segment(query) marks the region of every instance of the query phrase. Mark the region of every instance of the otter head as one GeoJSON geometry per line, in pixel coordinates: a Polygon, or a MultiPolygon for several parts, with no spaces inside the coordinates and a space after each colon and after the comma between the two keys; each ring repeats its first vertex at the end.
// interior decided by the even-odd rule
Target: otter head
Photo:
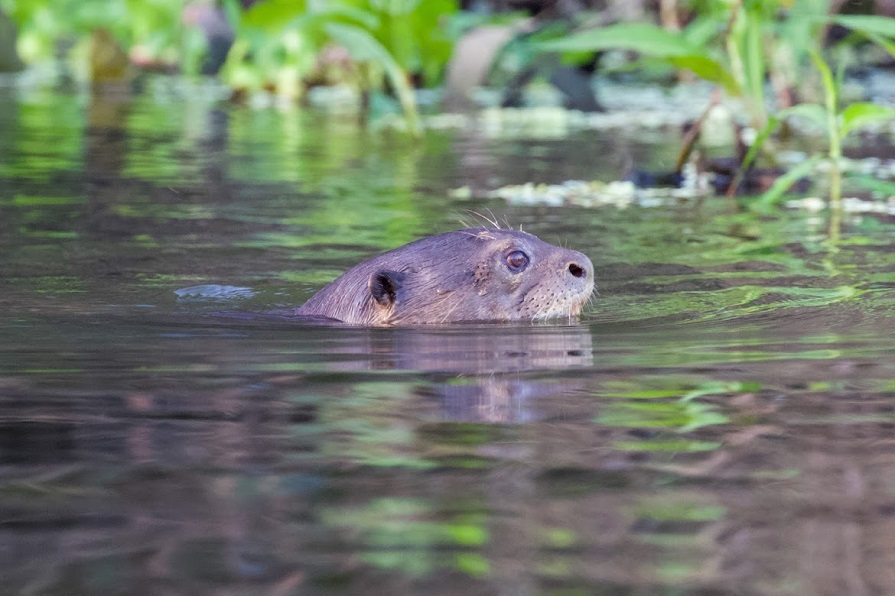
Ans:
{"type": "Polygon", "coordinates": [[[593,265],[583,253],[551,245],[528,233],[512,230],[471,228],[425,238],[375,257],[354,267],[319,292],[295,312],[299,315],[323,316],[354,324],[379,325],[418,324],[478,321],[537,320],[578,315],[594,289],[593,265]]]}

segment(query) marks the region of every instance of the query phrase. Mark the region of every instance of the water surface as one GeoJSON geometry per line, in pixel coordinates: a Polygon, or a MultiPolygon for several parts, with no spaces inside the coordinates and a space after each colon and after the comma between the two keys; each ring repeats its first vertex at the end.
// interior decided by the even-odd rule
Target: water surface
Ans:
{"type": "Polygon", "coordinates": [[[571,131],[563,135],[499,134],[477,126],[433,132],[417,143],[389,131],[361,132],[351,117],[315,111],[257,111],[216,102],[159,79],[132,96],[97,97],[3,84],[0,99],[0,577],[10,593],[169,593],[684,594],[872,594],[891,590],[895,502],[894,221],[881,216],[848,216],[839,245],[826,243],[827,216],[788,211],[768,218],[738,213],[723,201],[621,210],[508,206],[500,201],[452,199],[451,188],[618,177],[632,161],[660,169],[674,159],[676,130],[667,136],[571,131]],[[587,253],[595,263],[600,296],[577,322],[386,329],[310,327],[254,314],[298,304],[348,266],[376,252],[459,226],[472,209],[587,253]],[[203,298],[175,292],[199,284],[243,289],[203,298]]]}

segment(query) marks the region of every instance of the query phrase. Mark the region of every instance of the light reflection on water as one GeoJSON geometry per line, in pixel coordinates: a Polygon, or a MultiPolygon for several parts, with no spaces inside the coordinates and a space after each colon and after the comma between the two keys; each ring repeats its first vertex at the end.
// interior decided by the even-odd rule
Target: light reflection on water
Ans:
{"type": "Polygon", "coordinates": [[[0,306],[0,564],[5,588],[13,592],[81,593],[236,590],[293,593],[539,593],[543,592],[882,593],[894,584],[889,559],[895,486],[891,433],[895,419],[892,222],[870,218],[851,220],[838,251],[823,246],[819,225],[796,213],[762,221],[710,204],[696,209],[559,211],[446,199],[446,189],[534,180],[556,162],[558,178],[597,177],[577,155],[616,155],[585,134],[567,140],[481,139],[473,133],[435,133],[417,146],[395,136],[360,133],[339,119],[156,101],[144,97],[89,104],[79,124],[81,97],[24,94],[0,115],[0,306]],[[352,262],[423,234],[452,229],[466,209],[488,210],[552,241],[582,249],[595,262],[601,296],[578,324],[464,326],[413,329],[361,329],[306,326],[257,314],[298,303],[352,262]],[[207,302],[178,299],[175,289],[214,284],[247,290],[207,302]],[[472,153],[492,156],[485,168],[470,163],[472,153]]]}

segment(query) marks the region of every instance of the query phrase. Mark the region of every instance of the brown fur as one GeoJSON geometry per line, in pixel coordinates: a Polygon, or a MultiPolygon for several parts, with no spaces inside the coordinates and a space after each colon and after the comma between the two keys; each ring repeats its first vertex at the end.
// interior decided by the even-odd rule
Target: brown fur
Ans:
{"type": "Polygon", "coordinates": [[[446,233],[418,240],[360,263],[323,288],[293,313],[299,316],[327,317],[351,324],[382,325],[433,324],[466,321],[536,320],[577,316],[594,289],[593,267],[589,259],[581,253],[551,245],[526,232],[500,229],[472,228],[446,233]],[[515,272],[507,265],[506,256],[514,251],[523,251],[530,260],[522,271],[515,272]]]}

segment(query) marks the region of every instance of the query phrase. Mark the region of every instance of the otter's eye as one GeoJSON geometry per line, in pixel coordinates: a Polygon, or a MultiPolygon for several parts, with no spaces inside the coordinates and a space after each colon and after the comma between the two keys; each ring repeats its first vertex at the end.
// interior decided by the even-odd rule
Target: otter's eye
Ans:
{"type": "Polygon", "coordinates": [[[505,261],[510,270],[515,273],[521,272],[529,263],[529,258],[527,254],[521,251],[517,250],[506,254],[505,261]]]}

